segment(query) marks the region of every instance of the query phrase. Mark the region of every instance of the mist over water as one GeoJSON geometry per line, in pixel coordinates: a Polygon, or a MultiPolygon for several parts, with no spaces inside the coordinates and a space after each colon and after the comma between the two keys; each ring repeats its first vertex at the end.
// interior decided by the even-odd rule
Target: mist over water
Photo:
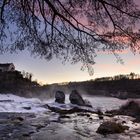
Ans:
{"type": "MultiPolygon", "coordinates": [[[[83,98],[84,99],[85,99],[89,100],[94,109],[101,109],[103,111],[115,109],[117,109],[128,101],[129,100],[122,100],[117,98],[111,97],[99,96],[95,95],[90,95],[85,91],[81,89],[83,88],[77,88],[79,87],[75,88],[77,87],[70,88],[67,86],[63,86],[55,85],[56,84],[49,86],[49,87],[45,92],[38,94],[40,96],[36,96],[42,101],[46,103],[50,103],[55,102],[55,95],[56,91],[59,91],[57,90],[64,92],[65,96],[65,103],[68,104],[70,103],[69,96],[71,94],[72,90],[75,90],[76,89],[80,94],[83,98]]],[[[99,91],[93,91],[93,94],[96,93],[97,95],[99,91]]]]}

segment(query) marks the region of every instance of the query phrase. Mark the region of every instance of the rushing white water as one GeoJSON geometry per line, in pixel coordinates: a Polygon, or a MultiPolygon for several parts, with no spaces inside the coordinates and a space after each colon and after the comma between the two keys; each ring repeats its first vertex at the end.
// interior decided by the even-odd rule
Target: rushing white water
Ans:
{"type": "Polygon", "coordinates": [[[41,112],[46,111],[46,109],[42,107],[41,108],[42,103],[39,99],[35,98],[27,98],[21,97],[11,94],[0,94],[0,112],[18,112],[27,113],[25,112],[32,113],[37,113],[41,112]]]}
{"type": "MultiPolygon", "coordinates": [[[[29,112],[35,113],[47,111],[48,110],[41,106],[44,105],[46,103],[50,103],[54,102],[54,99],[50,99],[45,101],[41,101],[40,99],[34,98],[27,98],[21,97],[11,94],[0,94],[0,112],[24,112],[22,113],[29,112]]],[[[122,100],[115,98],[107,97],[103,97],[87,96],[83,96],[84,99],[88,99],[91,103],[94,109],[99,108],[103,110],[109,110],[119,108],[120,106],[126,102],[126,100],[122,100]]],[[[66,103],[69,103],[69,97],[70,96],[66,95],[66,103]]]]}
{"type": "Polygon", "coordinates": [[[96,96],[84,96],[82,97],[88,99],[91,103],[93,107],[94,108],[98,108],[104,111],[109,110],[117,109],[121,106],[127,102],[127,100],[121,100],[117,98],[110,97],[96,96]]]}

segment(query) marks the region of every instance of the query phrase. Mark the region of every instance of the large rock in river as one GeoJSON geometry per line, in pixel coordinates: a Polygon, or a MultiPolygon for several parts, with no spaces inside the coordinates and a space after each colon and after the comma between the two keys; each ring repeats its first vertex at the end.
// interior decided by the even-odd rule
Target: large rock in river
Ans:
{"type": "Polygon", "coordinates": [[[114,115],[122,115],[131,116],[137,119],[133,120],[136,122],[140,122],[140,101],[138,100],[131,100],[129,101],[124,105],[119,108],[121,109],[108,111],[105,113],[108,113],[114,115]]]}
{"type": "Polygon", "coordinates": [[[108,122],[103,122],[99,127],[97,130],[97,133],[103,134],[104,135],[118,133],[122,133],[126,130],[130,128],[128,126],[124,126],[119,123],[113,122],[106,121],[108,122]]]}
{"type": "Polygon", "coordinates": [[[63,104],[65,103],[65,96],[64,92],[60,91],[56,91],[55,96],[55,102],[63,104]]]}
{"type": "Polygon", "coordinates": [[[92,107],[91,103],[87,100],[84,100],[80,94],[78,94],[80,93],[76,91],[78,90],[73,90],[70,95],[69,98],[70,102],[73,104],[75,104],[81,106],[85,106],[92,107]]]}
{"type": "Polygon", "coordinates": [[[85,103],[82,97],[77,91],[78,90],[73,90],[70,95],[69,98],[69,99],[72,104],[81,105],[79,106],[84,106],[85,104],[85,103]]]}

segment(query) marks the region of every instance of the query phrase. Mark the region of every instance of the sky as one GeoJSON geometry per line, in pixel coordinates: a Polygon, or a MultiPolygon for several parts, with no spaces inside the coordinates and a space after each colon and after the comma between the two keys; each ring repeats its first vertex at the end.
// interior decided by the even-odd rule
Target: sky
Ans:
{"type": "MultiPolygon", "coordinates": [[[[34,58],[36,57],[31,56],[29,52],[27,51],[23,51],[18,53],[10,54],[11,53],[0,54],[0,63],[14,63],[16,70],[29,72],[33,74],[33,80],[37,80],[39,82],[43,84],[59,83],[64,82],[77,81],[81,81],[90,80],[99,77],[108,76],[112,76],[120,74],[128,74],[131,72],[135,72],[136,74],[140,74],[140,54],[138,54],[138,53],[134,55],[131,51],[128,50],[121,53],[120,55],[124,62],[124,64],[117,63],[117,61],[114,55],[101,52],[98,55],[95,59],[96,64],[93,66],[94,70],[94,75],[92,76],[91,77],[87,71],[88,70],[82,71],[80,69],[82,65],[83,64],[79,63],[73,65],[67,62],[64,66],[60,60],[54,59],[50,60],[52,61],[47,61],[38,57],[34,58]]],[[[139,0],[135,0],[140,6],[139,2],[140,2],[139,0]]]]}
{"type": "Polygon", "coordinates": [[[39,82],[43,84],[48,84],[65,82],[76,81],[81,81],[90,80],[99,77],[108,76],[112,76],[120,74],[128,74],[131,72],[135,72],[136,74],[140,74],[140,54],[135,54],[135,56],[132,52],[128,51],[125,51],[119,54],[123,60],[124,64],[117,63],[117,61],[114,55],[105,53],[99,53],[97,57],[95,58],[96,64],[93,66],[94,70],[94,75],[90,76],[87,70],[83,71],[80,70],[82,65],[83,64],[77,63],[79,64],[72,64],[68,63],[64,64],[59,60],[57,59],[53,59],[50,61],[45,60],[38,57],[32,57],[28,51],[22,51],[22,52],[11,54],[10,53],[0,54],[0,63],[14,63],[16,70],[29,72],[33,74],[33,80],[37,80],[39,82]]]}

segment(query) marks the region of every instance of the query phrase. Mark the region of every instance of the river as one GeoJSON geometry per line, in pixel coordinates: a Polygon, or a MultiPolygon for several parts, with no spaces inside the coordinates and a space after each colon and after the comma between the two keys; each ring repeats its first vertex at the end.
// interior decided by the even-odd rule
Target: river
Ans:
{"type": "MultiPolygon", "coordinates": [[[[0,117],[0,136],[4,137],[4,140],[17,140],[21,139],[26,140],[67,140],[65,139],[72,140],[140,140],[140,123],[133,123],[133,118],[128,116],[116,116],[112,117],[104,116],[104,119],[102,120],[99,119],[97,114],[89,113],[82,114],[80,113],[69,114],[64,117],[57,113],[52,112],[46,108],[42,106],[47,103],[54,103],[54,98],[42,101],[36,98],[27,98],[21,97],[11,94],[0,94],[0,115],[1,117],[5,111],[8,117],[3,118],[0,117]],[[125,126],[126,125],[130,127],[125,133],[119,134],[114,134],[105,136],[97,133],[96,132],[98,128],[103,121],[110,121],[113,120],[119,122],[126,122],[125,126]],[[19,119],[20,114],[24,115],[26,113],[32,113],[36,115],[33,118],[29,117],[22,117],[25,119],[20,123],[15,123],[15,119],[9,117],[14,112],[19,119]],[[26,134],[22,135],[26,130],[26,134]]],[[[102,109],[103,111],[108,110],[116,109],[127,102],[127,100],[122,100],[115,98],[107,97],[91,96],[83,95],[83,98],[89,100],[95,109],[98,108],[102,109]]],[[[69,95],[66,95],[66,104],[69,104],[69,95]]]]}

